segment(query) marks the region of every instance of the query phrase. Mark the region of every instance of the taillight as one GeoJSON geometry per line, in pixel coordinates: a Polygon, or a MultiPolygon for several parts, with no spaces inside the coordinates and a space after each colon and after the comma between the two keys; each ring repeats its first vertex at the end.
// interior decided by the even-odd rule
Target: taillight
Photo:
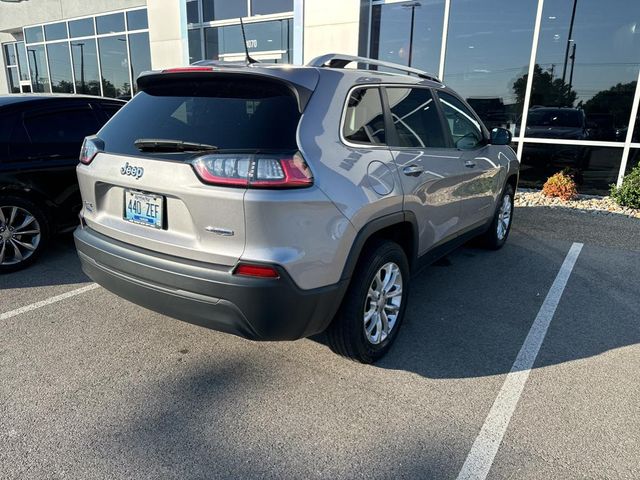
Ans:
{"type": "Polygon", "coordinates": [[[298,188],[313,185],[313,176],[307,164],[301,154],[297,152],[292,156],[257,154],[246,155],[240,154],[236,155],[228,154],[221,155],[211,154],[205,155],[193,161],[193,166],[199,177],[203,182],[214,185],[233,186],[240,186],[250,188],[298,188]]]}
{"type": "Polygon", "coordinates": [[[82,145],[79,159],[81,163],[87,165],[91,163],[96,155],[100,150],[100,149],[94,140],[90,137],[86,137],[84,140],[82,145]]]}
{"type": "Polygon", "coordinates": [[[236,275],[249,276],[253,277],[268,278],[272,278],[276,279],[279,278],[279,273],[274,267],[262,265],[241,263],[235,268],[234,273],[236,275]]]}

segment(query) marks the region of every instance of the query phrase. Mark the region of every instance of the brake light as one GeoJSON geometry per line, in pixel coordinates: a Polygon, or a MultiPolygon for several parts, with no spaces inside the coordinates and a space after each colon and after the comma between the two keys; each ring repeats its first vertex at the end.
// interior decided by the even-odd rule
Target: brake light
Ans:
{"type": "Polygon", "coordinates": [[[237,186],[252,188],[296,188],[307,187],[313,184],[313,175],[301,154],[298,152],[291,157],[258,154],[254,155],[221,155],[211,154],[200,157],[193,162],[193,166],[200,179],[204,182],[212,185],[237,186]]]}
{"type": "Polygon", "coordinates": [[[209,72],[214,71],[214,67],[197,66],[192,67],[180,67],[165,69],[161,71],[164,73],[175,73],[196,72],[209,72]]]}
{"type": "Polygon", "coordinates": [[[89,165],[100,150],[96,144],[90,137],[86,137],[83,142],[81,149],[79,160],[82,164],[89,165]]]}
{"type": "Polygon", "coordinates": [[[276,279],[279,278],[279,273],[274,267],[261,265],[249,264],[239,264],[236,268],[234,272],[235,275],[249,276],[253,277],[268,278],[272,278],[276,279]]]}

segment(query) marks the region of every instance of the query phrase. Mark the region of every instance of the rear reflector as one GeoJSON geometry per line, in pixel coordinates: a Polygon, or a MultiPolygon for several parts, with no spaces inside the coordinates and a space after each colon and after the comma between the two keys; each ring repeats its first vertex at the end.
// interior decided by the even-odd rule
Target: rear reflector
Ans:
{"type": "Polygon", "coordinates": [[[233,186],[240,186],[250,188],[294,188],[307,187],[313,184],[313,177],[309,168],[301,154],[298,152],[292,156],[257,154],[253,155],[239,154],[208,154],[198,158],[193,162],[193,166],[200,179],[204,182],[212,185],[233,186]]]}
{"type": "Polygon", "coordinates": [[[247,264],[239,264],[236,268],[234,272],[235,275],[249,276],[253,277],[268,278],[279,278],[279,274],[277,270],[273,267],[261,265],[247,264]]]}

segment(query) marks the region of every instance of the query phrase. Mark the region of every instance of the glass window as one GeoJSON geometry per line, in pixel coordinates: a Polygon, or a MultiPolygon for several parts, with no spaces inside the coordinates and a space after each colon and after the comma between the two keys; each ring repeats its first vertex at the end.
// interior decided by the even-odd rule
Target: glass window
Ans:
{"type": "Polygon", "coordinates": [[[103,129],[100,136],[107,152],[141,155],[134,145],[135,140],[141,138],[157,138],[174,139],[215,145],[222,149],[276,149],[297,150],[296,131],[300,116],[297,107],[297,101],[288,88],[272,82],[229,80],[215,77],[201,82],[173,80],[164,84],[158,84],[139,93],[123,107],[124,115],[116,115],[103,129]]]}
{"type": "Polygon", "coordinates": [[[248,16],[247,6],[247,2],[243,0],[203,0],[203,21],[206,22],[217,20],[231,19],[235,19],[248,16]]]}
{"type": "Polygon", "coordinates": [[[629,174],[633,168],[640,165],[640,148],[631,148],[629,152],[625,173],[625,175],[629,174]]]}
{"type": "Polygon", "coordinates": [[[289,12],[293,11],[293,0],[252,0],[251,5],[251,15],[262,15],[289,12]]]}
{"type": "Polygon", "coordinates": [[[44,41],[44,36],[42,26],[37,26],[24,29],[24,34],[26,43],[33,43],[40,42],[44,41]]]}
{"type": "Polygon", "coordinates": [[[444,0],[434,0],[427,2],[411,2],[380,5],[374,5],[372,9],[370,56],[374,58],[426,70],[437,74],[439,66],[444,15],[444,0]]]}
{"type": "Polygon", "coordinates": [[[200,23],[199,14],[199,4],[198,0],[188,0],[186,4],[187,16],[187,23],[200,23]]]}
{"type": "Polygon", "coordinates": [[[473,107],[488,128],[501,127],[510,129],[513,134],[524,109],[524,97],[538,0],[520,0],[516,2],[505,0],[485,0],[481,1],[455,1],[451,3],[447,42],[444,81],[473,107]]]}
{"type": "MultiPolygon", "coordinates": [[[[291,26],[292,20],[275,20],[277,21],[258,22],[245,25],[245,31],[249,53],[258,59],[267,61],[286,62],[290,61],[292,44],[291,33],[291,26]],[[260,52],[271,52],[265,55],[260,52]]],[[[240,60],[244,58],[245,52],[240,24],[231,26],[205,28],[205,56],[209,59],[240,60]]]]}
{"type": "Polygon", "coordinates": [[[127,17],[127,26],[128,30],[133,30],[148,29],[147,9],[141,9],[137,10],[130,11],[126,13],[127,17]]]}
{"type": "Polygon", "coordinates": [[[5,64],[7,66],[17,65],[17,60],[15,52],[15,43],[4,43],[3,45],[5,64]]]}
{"type": "Polygon", "coordinates": [[[353,91],[349,97],[345,117],[343,128],[343,135],[346,140],[355,143],[380,145],[386,142],[383,110],[378,88],[361,88],[353,91]]]}
{"type": "MultiPolygon", "coordinates": [[[[636,119],[634,130],[632,136],[632,142],[640,142],[640,110],[636,119]]],[[[628,131],[628,127],[624,126],[626,127],[621,127],[616,130],[617,139],[620,141],[625,141],[628,131]]]]}
{"type": "Polygon", "coordinates": [[[74,89],[71,70],[71,62],[69,54],[69,46],[67,42],[47,44],[47,51],[52,92],[57,93],[74,93],[74,89]]]}
{"type": "Polygon", "coordinates": [[[24,81],[29,81],[28,65],[25,47],[24,42],[19,42],[14,45],[16,50],[19,69],[20,79],[24,81]]]}
{"type": "Polygon", "coordinates": [[[398,142],[396,146],[403,147],[426,148],[430,147],[437,148],[443,148],[448,146],[445,140],[439,115],[430,90],[423,88],[386,88],[392,118],[397,132],[398,142]]]}
{"type": "Polygon", "coordinates": [[[108,104],[102,104],[101,107],[103,111],[106,115],[108,119],[109,119],[115,115],[122,107],[122,105],[108,104]]]}
{"type": "Polygon", "coordinates": [[[118,35],[118,36],[98,38],[103,91],[104,96],[116,98],[121,97],[127,97],[131,95],[130,89],[129,66],[126,48],[126,39],[124,35],[118,35]]]}
{"type": "Polygon", "coordinates": [[[43,45],[27,46],[27,53],[31,78],[32,91],[36,93],[50,93],[50,87],[45,54],[43,45]]]}
{"type": "Polygon", "coordinates": [[[7,68],[8,77],[9,85],[8,84],[9,89],[9,93],[20,93],[20,86],[19,81],[18,72],[16,67],[7,68]]]}
{"type": "Polygon", "coordinates": [[[87,18],[83,19],[75,20],[68,22],[69,30],[69,34],[71,38],[82,37],[95,35],[95,32],[93,18],[87,18]]]}
{"type": "Polygon", "coordinates": [[[113,14],[104,15],[96,17],[96,26],[98,34],[105,34],[112,33],[121,32],[125,30],[124,16],[123,13],[115,13],[113,14]]]}
{"type": "MultiPolygon", "coordinates": [[[[525,132],[527,137],[621,141],[616,132],[627,127],[640,63],[640,36],[637,31],[640,20],[640,2],[630,2],[626,0],[612,0],[604,3],[593,0],[580,1],[576,3],[572,0],[556,0],[544,4],[531,97],[529,108],[540,107],[560,107],[584,111],[586,118],[586,128],[564,125],[541,128],[531,125],[525,132]]],[[[524,79],[519,80],[520,90],[524,91],[524,79]]]]}
{"type": "Polygon", "coordinates": [[[133,87],[134,95],[138,90],[136,80],[139,75],[144,71],[152,70],[151,69],[149,34],[146,32],[129,35],[129,43],[131,63],[133,74],[133,87]]]}
{"type": "Polygon", "coordinates": [[[603,195],[608,193],[609,185],[616,182],[619,172],[623,149],[614,147],[590,147],[574,145],[556,145],[525,143],[522,154],[520,172],[520,185],[529,188],[541,188],[547,178],[561,170],[568,168],[573,174],[578,187],[578,191],[582,193],[603,195]]]}
{"type": "Polygon", "coordinates": [[[484,139],[481,126],[471,111],[457,98],[445,92],[437,92],[439,97],[445,118],[447,124],[455,147],[463,150],[476,148],[484,142],[484,139]]]}
{"type": "Polygon", "coordinates": [[[29,116],[24,119],[24,123],[33,145],[34,153],[41,153],[46,155],[57,154],[77,156],[82,142],[85,137],[96,133],[100,128],[95,116],[90,108],[71,109],[29,116]]]}
{"type": "Polygon", "coordinates": [[[48,41],[66,39],[67,37],[67,28],[65,22],[59,22],[61,23],[49,24],[44,26],[44,30],[46,39],[48,41]]]}
{"type": "Polygon", "coordinates": [[[81,40],[71,41],[71,47],[74,73],[76,85],[76,93],[80,94],[101,95],[98,65],[98,59],[96,49],[96,44],[94,39],[81,40]]]}
{"type": "Polygon", "coordinates": [[[189,58],[189,62],[190,64],[203,59],[202,55],[201,40],[201,29],[190,29],[188,32],[189,58]]]}

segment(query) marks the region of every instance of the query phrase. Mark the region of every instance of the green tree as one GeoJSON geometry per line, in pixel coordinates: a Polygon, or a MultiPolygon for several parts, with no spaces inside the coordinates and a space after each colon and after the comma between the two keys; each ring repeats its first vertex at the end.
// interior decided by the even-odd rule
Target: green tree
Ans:
{"type": "MultiPolygon", "coordinates": [[[[577,93],[567,83],[562,81],[562,79],[554,77],[551,71],[544,71],[537,63],[534,67],[534,75],[530,103],[530,105],[534,105],[564,107],[573,107],[577,97],[577,93]]],[[[518,104],[524,104],[524,100],[528,74],[524,74],[515,81],[513,85],[513,90],[518,104]]]]}
{"type": "Polygon", "coordinates": [[[623,84],[619,83],[607,90],[600,91],[584,104],[584,109],[587,115],[601,114],[604,113],[612,115],[614,125],[617,127],[628,125],[634,95],[636,88],[637,80],[623,84]]]}

